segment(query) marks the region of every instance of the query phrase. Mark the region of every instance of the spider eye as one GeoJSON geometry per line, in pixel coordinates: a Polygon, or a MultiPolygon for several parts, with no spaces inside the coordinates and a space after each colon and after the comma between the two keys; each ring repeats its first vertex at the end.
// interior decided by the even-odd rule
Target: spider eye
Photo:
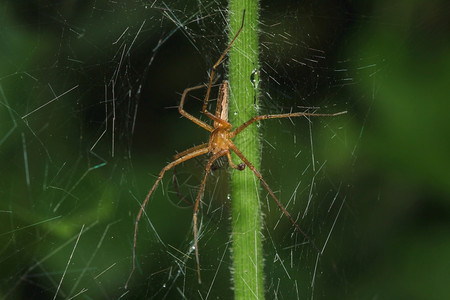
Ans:
{"type": "Polygon", "coordinates": [[[240,163],[238,166],[238,170],[242,171],[243,170],[245,169],[245,164],[244,163],[240,163]]]}

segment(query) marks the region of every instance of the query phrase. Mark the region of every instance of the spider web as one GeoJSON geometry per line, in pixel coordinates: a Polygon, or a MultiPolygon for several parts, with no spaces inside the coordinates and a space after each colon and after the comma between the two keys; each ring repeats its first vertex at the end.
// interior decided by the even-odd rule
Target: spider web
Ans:
{"type": "MultiPolygon", "coordinates": [[[[226,4],[220,2],[148,1],[109,2],[105,1],[86,1],[81,4],[32,3],[28,5],[7,3],[1,4],[3,49],[0,78],[0,137],[2,180],[1,185],[1,261],[2,265],[1,296],[10,299],[49,298],[99,298],[200,299],[233,297],[231,274],[230,205],[227,164],[218,165],[209,179],[202,205],[199,244],[204,284],[197,284],[192,231],[192,206],[204,166],[202,159],[188,162],[177,168],[179,189],[187,202],[180,201],[169,174],[152,197],[140,224],[137,246],[137,268],[128,289],[124,288],[131,266],[134,221],[141,203],[160,170],[176,152],[204,142],[208,136],[202,129],[179,117],[176,107],[183,89],[206,81],[209,69],[226,46],[226,4]]],[[[357,57],[343,44],[352,42],[350,31],[363,25],[359,14],[351,15],[344,5],[309,5],[263,3],[261,13],[261,93],[260,113],[276,113],[305,110],[327,113],[349,110],[349,117],[268,121],[260,124],[262,143],[262,174],[286,208],[323,251],[323,257],[295,231],[264,190],[261,194],[264,217],[265,284],[267,297],[278,299],[325,298],[336,294],[345,295],[349,283],[335,266],[348,242],[345,223],[351,212],[352,191],[351,178],[357,161],[362,130],[376,93],[372,89],[365,94],[358,88],[363,80],[373,82],[379,67],[380,57],[357,57]]],[[[190,97],[187,111],[198,112],[202,91],[190,97]]],[[[218,81],[226,77],[221,69],[218,81]]]]}

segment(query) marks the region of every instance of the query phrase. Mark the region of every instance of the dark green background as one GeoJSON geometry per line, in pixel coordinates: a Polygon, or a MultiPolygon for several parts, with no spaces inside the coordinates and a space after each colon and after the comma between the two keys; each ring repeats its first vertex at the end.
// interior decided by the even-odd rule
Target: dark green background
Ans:
{"type": "MultiPolygon", "coordinates": [[[[208,70],[226,46],[225,26],[221,13],[226,14],[226,4],[215,2],[176,1],[171,3],[126,1],[66,1],[57,5],[52,1],[4,1],[0,8],[0,296],[9,299],[50,299],[59,289],[59,298],[101,299],[106,298],[151,298],[158,299],[205,298],[211,286],[209,299],[229,299],[232,295],[229,236],[230,228],[226,164],[214,172],[207,187],[202,214],[204,236],[200,243],[203,285],[197,285],[193,255],[185,256],[192,241],[192,209],[175,197],[169,175],[151,201],[141,224],[138,245],[138,268],[127,292],[123,287],[130,271],[134,220],[140,205],[157,174],[174,153],[207,140],[206,133],[179,116],[175,108],[183,89],[206,81],[208,70]],[[76,86],[74,90],[25,118],[21,117],[76,86]],[[187,26],[179,29],[168,17],[176,17],[187,26]],[[84,230],[70,260],[80,229],[84,230]],[[90,150],[107,127],[104,137],[90,150]],[[163,242],[159,242],[149,220],[163,242]]],[[[287,207],[294,216],[302,215],[313,183],[312,203],[307,217],[299,223],[322,246],[333,226],[330,240],[315,272],[316,251],[294,232],[285,218],[273,229],[281,214],[262,191],[264,223],[267,298],[366,299],[444,299],[450,297],[450,170],[449,98],[450,49],[449,4],[443,1],[315,1],[266,1],[261,4],[261,112],[277,113],[301,106],[321,106],[320,112],[348,111],[347,115],[332,119],[315,119],[311,128],[316,166],[326,165],[312,180],[310,130],[306,120],[269,121],[261,125],[263,142],[262,173],[285,205],[298,185],[296,204],[287,207]]],[[[194,196],[204,162],[198,159],[178,169],[182,192],[190,202],[194,196]]],[[[192,97],[191,112],[199,111],[192,97]]]]}

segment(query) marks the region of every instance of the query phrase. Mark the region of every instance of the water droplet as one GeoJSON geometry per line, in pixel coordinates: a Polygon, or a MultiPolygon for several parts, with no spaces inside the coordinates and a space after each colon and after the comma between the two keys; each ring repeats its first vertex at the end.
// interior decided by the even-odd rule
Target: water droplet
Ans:
{"type": "Polygon", "coordinates": [[[259,70],[255,69],[254,69],[251,74],[250,79],[252,84],[255,89],[257,89],[259,84],[259,70]]]}
{"type": "Polygon", "coordinates": [[[231,201],[231,195],[229,194],[227,194],[227,200],[231,201]]]}

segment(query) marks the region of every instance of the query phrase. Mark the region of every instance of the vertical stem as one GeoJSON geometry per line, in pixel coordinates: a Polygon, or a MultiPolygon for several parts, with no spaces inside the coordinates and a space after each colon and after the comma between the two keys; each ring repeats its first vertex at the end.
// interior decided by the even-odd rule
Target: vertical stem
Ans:
{"type": "MultiPolygon", "coordinates": [[[[233,253],[233,268],[235,299],[264,299],[264,287],[263,264],[261,231],[261,222],[262,216],[259,198],[260,190],[260,182],[249,168],[242,171],[233,170],[231,177],[232,225],[233,253]]],[[[258,89],[257,90],[259,64],[258,59],[259,52],[258,43],[258,12],[259,5],[258,0],[229,0],[229,22],[230,26],[229,39],[231,40],[241,25],[244,8],[245,10],[245,19],[243,29],[229,52],[229,58],[230,108],[230,120],[234,127],[256,115],[257,111],[258,89]]],[[[235,137],[234,143],[258,170],[260,166],[260,142],[258,136],[257,126],[252,125],[235,137]]],[[[237,162],[238,158],[233,155],[233,160],[237,162]]]]}

